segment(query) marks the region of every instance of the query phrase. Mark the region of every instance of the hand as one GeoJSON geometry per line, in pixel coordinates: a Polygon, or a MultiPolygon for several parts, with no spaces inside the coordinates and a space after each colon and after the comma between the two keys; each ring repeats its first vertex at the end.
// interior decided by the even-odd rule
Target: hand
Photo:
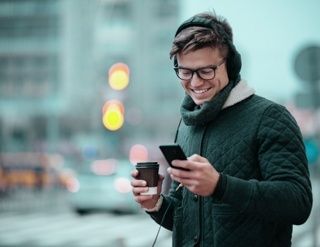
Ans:
{"type": "Polygon", "coordinates": [[[174,166],[188,169],[190,171],[186,171],[169,167],[168,172],[172,179],[180,183],[190,191],[198,195],[203,196],[209,196],[214,192],[218,182],[220,175],[215,168],[211,165],[207,159],[199,155],[195,154],[191,156],[186,160],[174,160],[172,163],[174,166]]]}
{"type": "Polygon", "coordinates": [[[165,177],[159,174],[159,178],[157,188],[158,188],[157,195],[140,195],[140,193],[149,191],[146,185],[146,181],[136,179],[138,172],[139,171],[135,170],[130,174],[133,178],[131,181],[132,190],[135,201],[139,203],[142,208],[146,208],[149,209],[154,208],[156,204],[160,197],[162,187],[162,183],[165,177]]]}

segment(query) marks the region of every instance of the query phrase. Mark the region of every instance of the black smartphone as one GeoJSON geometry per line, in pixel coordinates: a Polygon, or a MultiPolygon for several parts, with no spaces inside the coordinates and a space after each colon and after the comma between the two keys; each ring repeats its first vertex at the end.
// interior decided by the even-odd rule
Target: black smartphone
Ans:
{"type": "Polygon", "coordinates": [[[178,167],[174,167],[172,164],[172,161],[176,159],[179,160],[186,160],[187,158],[182,149],[178,144],[173,144],[169,145],[160,145],[159,147],[168,163],[170,166],[175,168],[185,170],[189,170],[187,169],[182,168],[178,167]]]}

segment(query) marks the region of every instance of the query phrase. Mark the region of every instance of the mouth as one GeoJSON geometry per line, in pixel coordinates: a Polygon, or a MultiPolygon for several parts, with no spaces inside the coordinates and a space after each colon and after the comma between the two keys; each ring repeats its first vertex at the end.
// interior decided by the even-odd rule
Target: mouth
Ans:
{"type": "Polygon", "coordinates": [[[210,88],[206,88],[208,89],[199,89],[195,90],[197,89],[192,89],[192,92],[197,95],[201,95],[204,94],[210,90],[210,88]]]}

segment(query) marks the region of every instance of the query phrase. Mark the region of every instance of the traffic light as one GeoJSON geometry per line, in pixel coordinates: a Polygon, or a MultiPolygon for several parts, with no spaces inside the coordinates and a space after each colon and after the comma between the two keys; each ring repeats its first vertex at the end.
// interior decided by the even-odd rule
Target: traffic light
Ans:
{"type": "MultiPolygon", "coordinates": [[[[109,100],[105,102],[105,103],[102,109],[102,122],[106,129],[113,131],[119,130],[123,126],[124,122],[124,106],[122,102],[118,100],[109,100]]],[[[120,63],[114,63],[110,68],[108,72],[108,81],[111,89],[118,91],[122,91],[128,86],[129,82],[129,77],[130,71],[128,65],[124,63],[118,62],[120,63]]]]}
{"type": "Polygon", "coordinates": [[[110,67],[108,75],[109,83],[110,87],[115,90],[119,90],[118,91],[125,89],[128,86],[129,82],[129,76],[130,72],[129,68],[126,64],[122,63],[115,63],[110,67]]]}
{"type": "Polygon", "coordinates": [[[110,100],[106,102],[105,103],[102,109],[102,113],[103,115],[102,120],[103,124],[108,130],[115,131],[119,129],[123,126],[124,122],[124,107],[122,103],[120,101],[116,100],[110,100]]]}

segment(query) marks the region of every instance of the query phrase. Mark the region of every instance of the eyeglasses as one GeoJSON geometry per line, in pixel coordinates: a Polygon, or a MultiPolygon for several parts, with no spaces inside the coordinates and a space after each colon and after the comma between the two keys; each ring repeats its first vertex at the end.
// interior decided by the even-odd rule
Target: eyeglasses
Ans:
{"type": "Polygon", "coordinates": [[[216,69],[220,66],[225,62],[225,59],[224,59],[218,64],[196,69],[197,70],[194,70],[182,67],[174,67],[176,74],[181,80],[191,80],[194,74],[195,73],[196,73],[198,77],[204,80],[210,80],[214,78],[215,76],[216,69]]]}

